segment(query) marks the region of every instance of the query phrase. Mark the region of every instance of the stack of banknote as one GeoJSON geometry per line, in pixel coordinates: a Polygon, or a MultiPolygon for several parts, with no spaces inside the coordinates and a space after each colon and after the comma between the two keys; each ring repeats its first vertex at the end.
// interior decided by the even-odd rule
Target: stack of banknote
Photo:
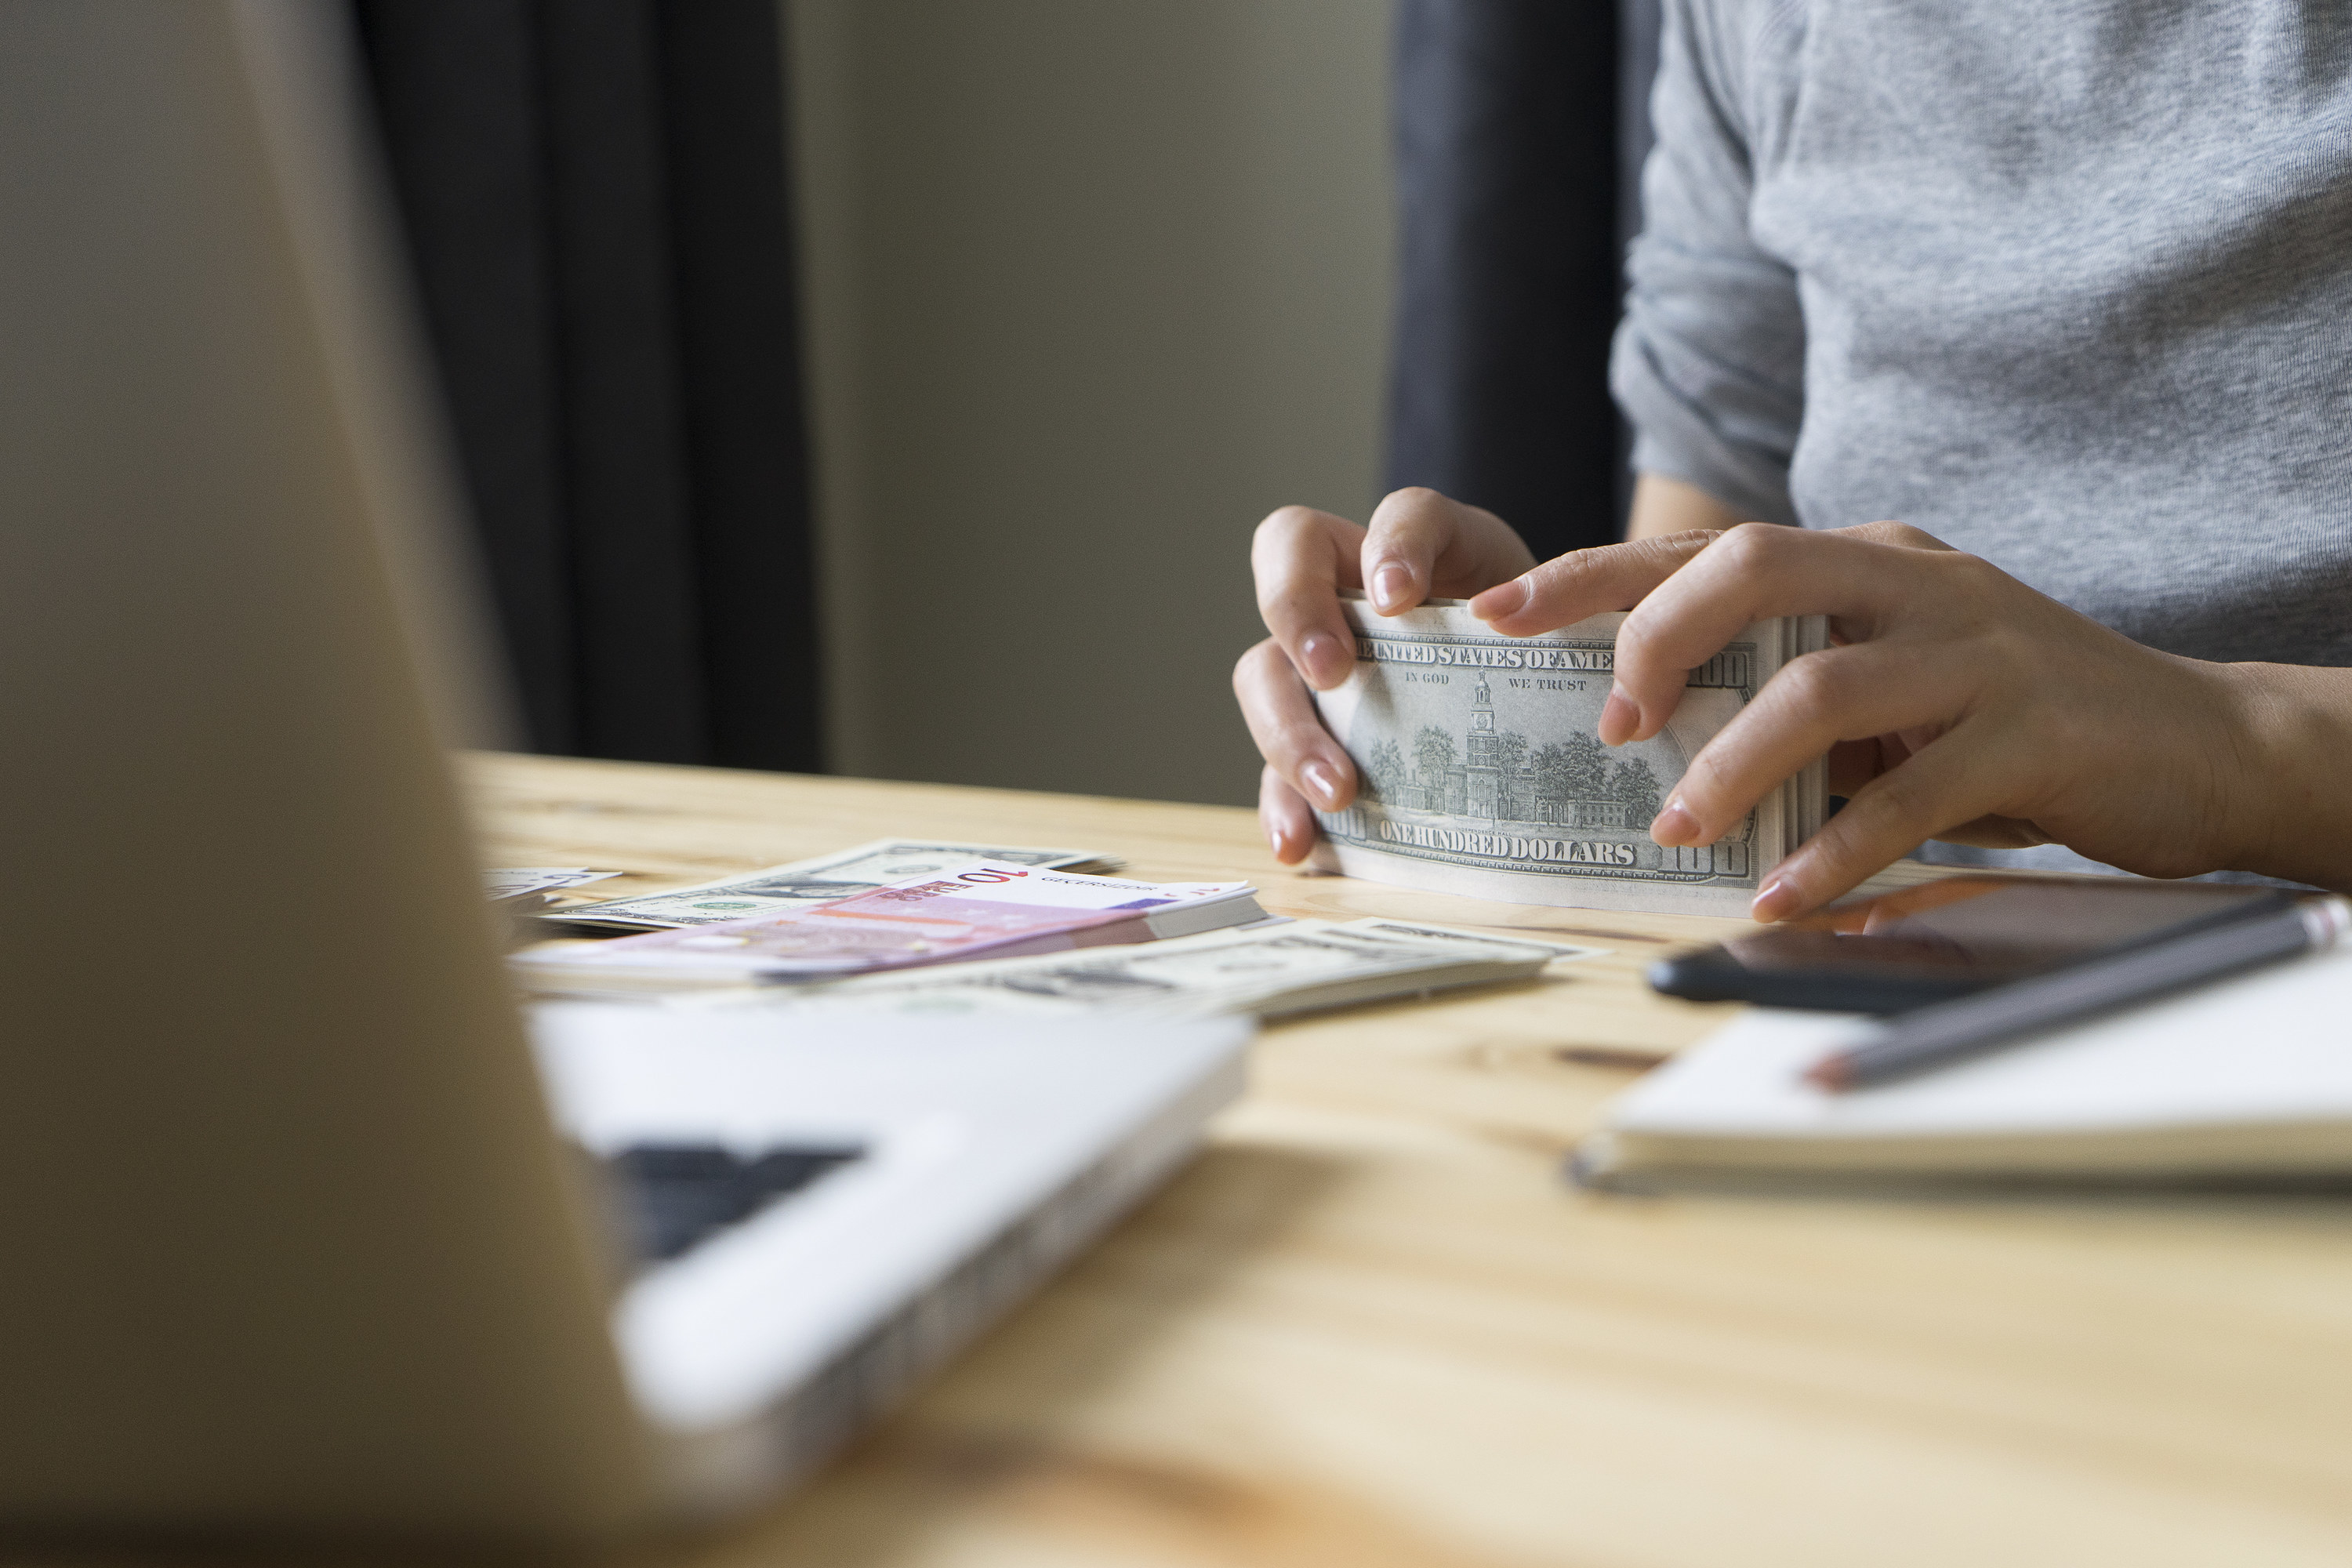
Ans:
{"type": "Polygon", "coordinates": [[[1086,876],[1006,862],[974,860],[832,900],[806,902],[721,922],[533,950],[513,960],[523,970],[657,986],[801,983],[872,972],[1161,940],[1265,921],[1247,883],[1154,883],[1086,876]]]}
{"type": "Polygon", "coordinates": [[[643,986],[612,983],[612,973],[580,967],[531,966],[524,983],[541,998],[648,1001],[677,1007],[802,1011],[815,1009],[938,1016],[1103,1013],[1277,1017],[1476,985],[1528,981],[1553,964],[1598,956],[1606,950],[1376,918],[1345,922],[1282,920],[1145,943],[1019,958],[960,963],[786,987],[677,988],[650,994],[643,986]]]}
{"type": "Polygon", "coordinates": [[[1305,919],[1195,935],[1142,945],[970,963],[854,979],[784,992],[769,989],[680,997],[677,1004],[688,1006],[825,1008],[933,1016],[1148,1012],[1155,1014],[1248,1016],[1267,1019],[1465,986],[1529,980],[1554,963],[1597,956],[1602,950],[1553,942],[1500,938],[1415,922],[1366,918],[1343,923],[1305,919]]]}
{"type": "MultiPolygon", "coordinates": [[[[1144,884],[1099,877],[1122,863],[1093,850],[896,837],[667,892],[569,906],[536,918],[582,932],[637,933],[619,940],[548,947],[517,956],[515,970],[524,986],[541,996],[617,999],[694,1007],[819,1008],[926,1015],[1118,1013],[1252,1016],[1267,1018],[1466,986],[1529,980],[1553,963],[1593,957],[1603,950],[1386,918],[1338,921],[1265,918],[1244,884],[1144,884]],[[1033,896],[1069,908],[990,910],[942,942],[921,932],[917,952],[895,933],[877,944],[862,934],[845,942],[825,930],[908,928],[858,919],[868,904],[895,915],[920,912],[903,895],[979,868],[1002,887],[1032,881],[1022,871],[1048,872],[1056,890],[1033,896]],[[1051,942],[1073,949],[1005,957],[1025,941],[1051,942]]],[[[571,868],[528,868],[489,874],[496,890],[550,890],[614,874],[571,868]]]]}
{"type": "Polygon", "coordinates": [[[1779,786],[1727,834],[1711,845],[1669,848],[1651,841],[1649,828],[1698,751],[1730,722],[1780,668],[1828,642],[1822,617],[1790,617],[1752,624],[1689,676],[1677,710],[1655,738],[1611,749],[1598,738],[1599,717],[1612,688],[1620,615],[1604,615],[1544,636],[1514,638],[1492,632],[1458,601],[1443,600],[1386,617],[1354,595],[1343,606],[1356,636],[1356,670],[1345,684],[1317,698],[1323,721],[1357,765],[1362,788],[1349,809],[1321,815],[1318,864],[1349,875],[1480,899],[1612,910],[1718,914],[1745,913],[1766,871],[1820,828],[1827,814],[1826,763],[1818,761],[1779,786]]]}
{"type": "Polygon", "coordinates": [[[1122,868],[1119,859],[1089,850],[986,845],[936,838],[885,838],[822,856],[735,875],[657,894],[566,906],[540,917],[557,923],[633,931],[666,930],[719,923],[855,896],[890,884],[981,859],[1085,875],[1108,875],[1122,868]]]}

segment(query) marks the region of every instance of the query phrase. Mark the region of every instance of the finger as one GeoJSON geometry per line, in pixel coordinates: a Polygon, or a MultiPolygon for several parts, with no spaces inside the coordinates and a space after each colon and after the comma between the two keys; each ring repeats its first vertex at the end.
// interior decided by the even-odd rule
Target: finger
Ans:
{"type": "Polygon", "coordinates": [[[1752,906],[1752,917],[1764,922],[1805,913],[1838,897],[1948,827],[1991,815],[1997,804],[1997,782],[2015,766],[1984,753],[1961,727],[1927,746],[1862,789],[1822,830],[1771,870],[1752,906]]]}
{"type": "Polygon", "coordinates": [[[1435,490],[1417,487],[1400,489],[1386,496],[1373,512],[1361,551],[1360,570],[1368,599],[1380,614],[1394,615],[1421,603],[1432,591],[1438,557],[1459,526],[1453,502],[1435,490]]]}
{"type": "Polygon", "coordinates": [[[1774,788],[1838,744],[1939,723],[1963,711],[1972,685],[1969,670],[1921,646],[1876,642],[1810,653],[1782,668],[1691,761],[1651,830],[1655,842],[1666,846],[1711,844],[1732,829],[1774,788]]]}
{"type": "Polygon", "coordinates": [[[1362,548],[1361,575],[1373,607],[1384,616],[1397,614],[1433,595],[1463,596],[1528,570],[1534,559],[1517,532],[1494,513],[1452,500],[1434,490],[1415,487],[1391,492],[1375,510],[1362,548]]]}
{"type": "Polygon", "coordinates": [[[1505,635],[1524,637],[1551,631],[1597,615],[1633,608],[1706,548],[1718,535],[1702,530],[1570,552],[1537,565],[1512,581],[1479,594],[1468,605],[1472,613],[1505,635]]]}
{"type": "Polygon", "coordinates": [[[1261,614],[1266,626],[1300,676],[1318,689],[1328,689],[1347,679],[1354,665],[1355,640],[1339,607],[1339,589],[1360,586],[1358,562],[1366,531],[1340,517],[1302,507],[1286,507],[1269,515],[1259,526],[1253,540],[1252,561],[1261,614]]]}
{"type": "Polygon", "coordinates": [[[1309,854],[1318,833],[1309,805],[1269,765],[1262,770],[1259,801],[1260,822],[1278,863],[1292,866],[1309,854]]]}
{"type": "MultiPolygon", "coordinates": [[[[1643,600],[1621,628],[1617,640],[1612,706],[1620,699],[1633,710],[1633,723],[1622,735],[1603,740],[1646,739],[1659,731],[1679,703],[1689,671],[1711,658],[1752,622],[1781,615],[1822,614],[1869,623],[1886,607],[1916,600],[1922,587],[1917,568],[1929,553],[1868,536],[1889,524],[1826,532],[1751,522],[1717,536],[1643,600]]],[[[1963,559],[1945,552],[1945,561],[1963,559]]]]}
{"type": "Polygon", "coordinates": [[[1354,798],[1356,784],[1354,767],[1344,750],[1323,726],[1307,689],[1276,643],[1268,638],[1245,653],[1234,669],[1234,685],[1245,721],[1262,755],[1278,776],[1318,810],[1340,811],[1354,798]]]}

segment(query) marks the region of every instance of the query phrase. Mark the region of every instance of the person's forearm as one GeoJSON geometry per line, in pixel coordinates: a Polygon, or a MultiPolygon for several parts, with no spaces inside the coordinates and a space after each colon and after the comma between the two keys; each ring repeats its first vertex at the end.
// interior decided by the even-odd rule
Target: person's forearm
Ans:
{"type": "Polygon", "coordinates": [[[2342,890],[2352,890],[2352,669],[2267,664],[2214,665],[2235,691],[2240,736],[2236,789],[2230,802],[2233,868],[2342,890]]]}
{"type": "Polygon", "coordinates": [[[1747,520],[1704,490],[1686,482],[1659,475],[1645,473],[1637,476],[1625,537],[1630,541],[1664,536],[1697,530],[1727,530],[1747,520]]]}

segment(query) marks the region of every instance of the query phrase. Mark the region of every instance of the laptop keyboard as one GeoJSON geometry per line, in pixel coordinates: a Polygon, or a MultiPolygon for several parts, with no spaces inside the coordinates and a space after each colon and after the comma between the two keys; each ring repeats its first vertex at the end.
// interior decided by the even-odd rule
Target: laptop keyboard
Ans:
{"type": "Polygon", "coordinates": [[[750,1218],[776,1201],[804,1189],[830,1173],[864,1157],[866,1151],[858,1146],[785,1146],[747,1157],[719,1144],[640,1144],[621,1150],[604,1161],[624,1216],[633,1233],[638,1256],[648,1263],[672,1260],[722,1229],[750,1218]]]}

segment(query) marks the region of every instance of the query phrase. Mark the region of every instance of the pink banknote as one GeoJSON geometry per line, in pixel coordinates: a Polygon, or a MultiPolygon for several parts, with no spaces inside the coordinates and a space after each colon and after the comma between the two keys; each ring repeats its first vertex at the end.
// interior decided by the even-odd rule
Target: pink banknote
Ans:
{"type": "Polygon", "coordinates": [[[917,877],[835,901],[740,920],[517,955],[516,963],[547,974],[694,984],[810,980],[980,957],[996,958],[1184,935],[1265,920],[1248,883],[1147,883],[983,860],[917,877]]]}

